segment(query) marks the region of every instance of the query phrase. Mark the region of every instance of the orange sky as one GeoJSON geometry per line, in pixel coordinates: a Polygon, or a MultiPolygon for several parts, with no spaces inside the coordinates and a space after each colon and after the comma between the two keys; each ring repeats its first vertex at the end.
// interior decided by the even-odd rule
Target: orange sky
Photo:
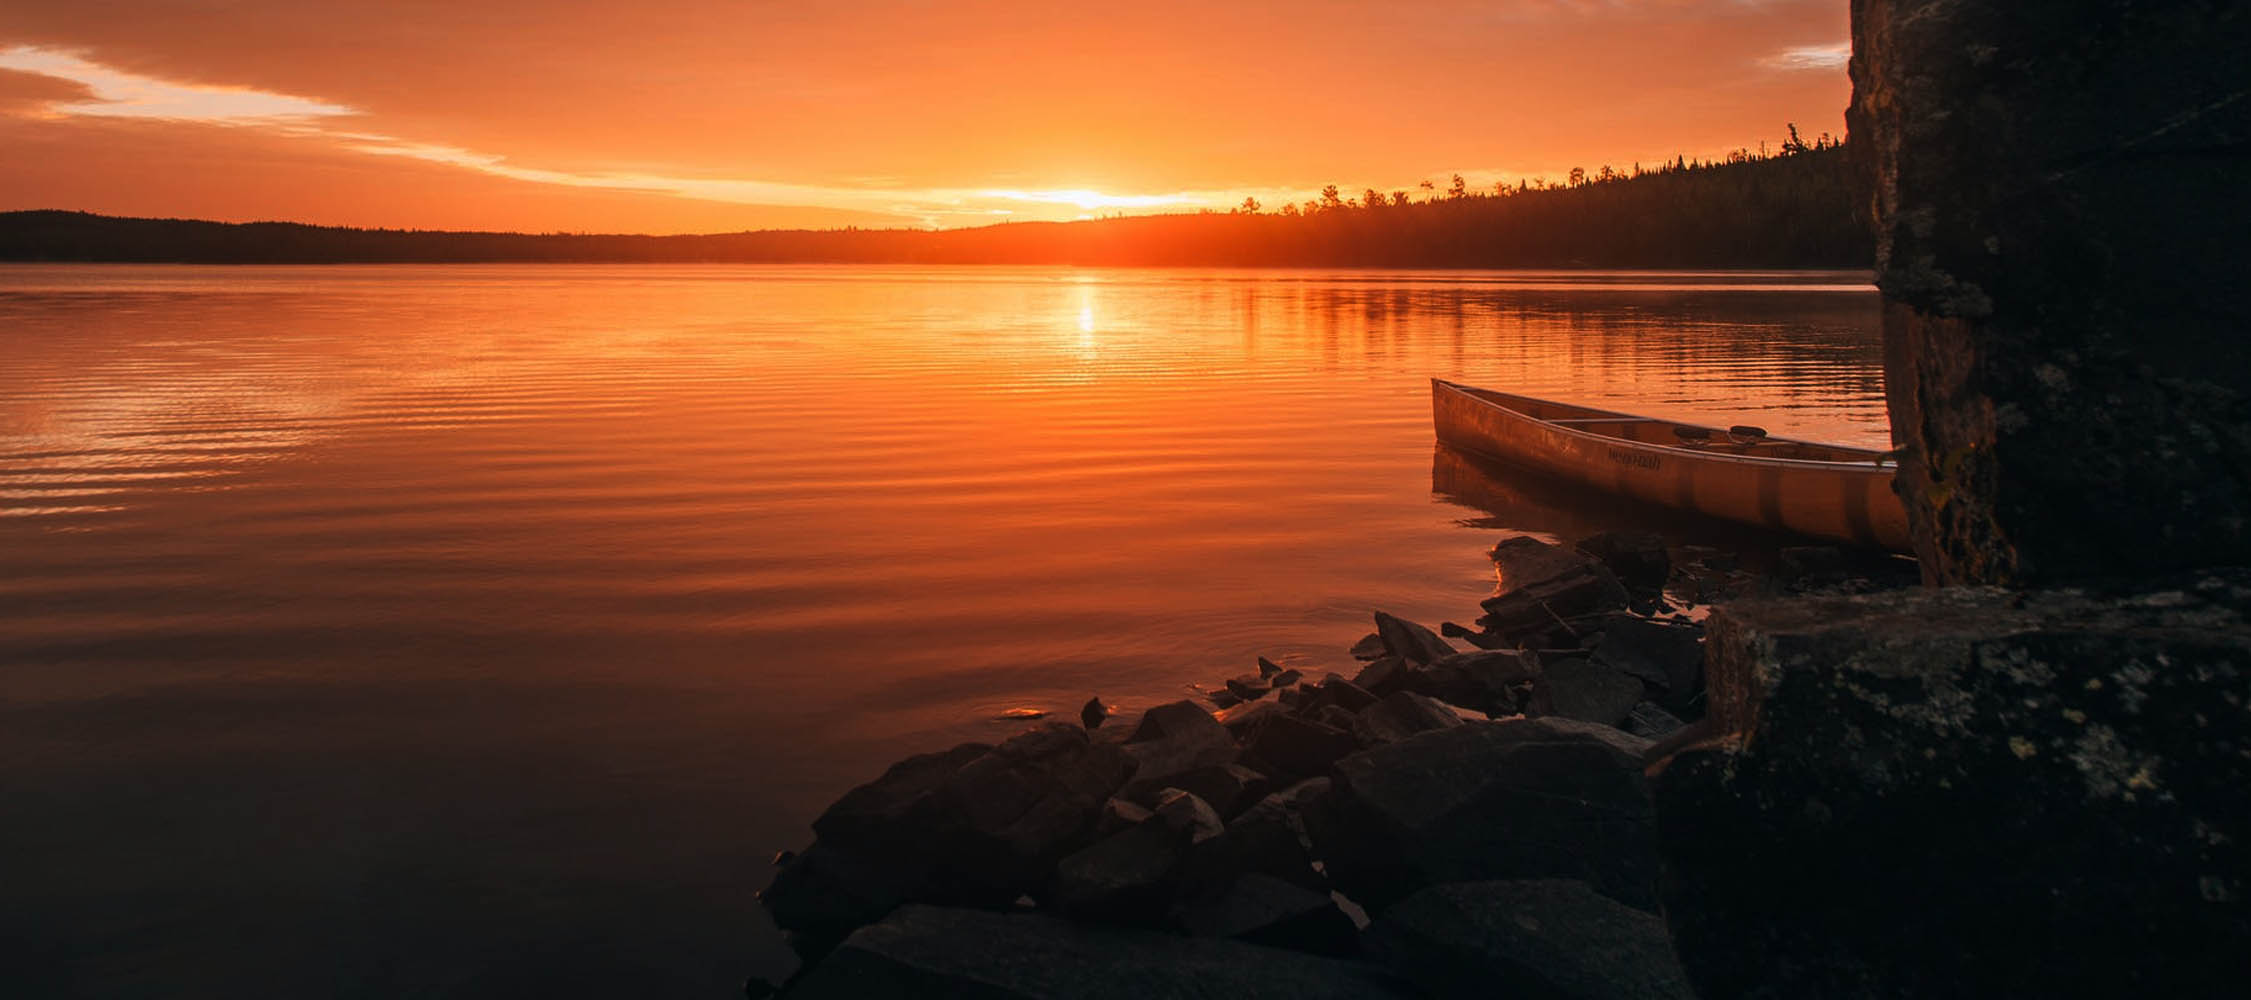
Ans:
{"type": "Polygon", "coordinates": [[[118,214],[445,228],[668,232],[860,225],[950,226],[1206,207],[1306,199],[1323,184],[1396,189],[1462,172],[1475,183],[1723,152],[1780,136],[1787,121],[1812,134],[1843,129],[1845,0],[1536,0],[1345,2],[938,3],[909,0],[388,0],[370,3],[317,0],[10,0],[0,6],[0,208],[71,208],[118,214]]]}

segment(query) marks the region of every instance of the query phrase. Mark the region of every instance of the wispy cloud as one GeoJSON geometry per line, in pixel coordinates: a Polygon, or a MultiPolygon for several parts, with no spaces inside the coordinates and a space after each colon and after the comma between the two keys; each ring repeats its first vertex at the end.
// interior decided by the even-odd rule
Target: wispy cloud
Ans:
{"type": "Polygon", "coordinates": [[[1832,70],[1844,67],[1849,61],[1852,47],[1848,41],[1833,44],[1792,47],[1764,58],[1760,63],[1768,68],[1787,71],[1832,70]]]}
{"type": "Polygon", "coordinates": [[[66,53],[31,47],[0,49],[0,67],[76,82],[92,93],[93,99],[56,103],[47,110],[66,115],[197,121],[230,124],[267,124],[296,123],[355,114],[352,108],[312,99],[240,88],[178,83],[113,69],[66,53]]]}
{"type": "Polygon", "coordinates": [[[1206,191],[1118,194],[1085,189],[960,189],[806,185],[746,179],[671,176],[637,172],[569,172],[516,163],[506,156],[375,132],[335,126],[362,113],[358,109],[305,97],[240,88],[179,83],[108,67],[69,53],[29,47],[0,50],[0,69],[12,69],[81,84],[94,99],[51,102],[42,110],[49,115],[154,119],[266,129],[331,144],[356,153],[401,158],[460,168],[523,182],[687,198],[738,204],[836,208],[892,215],[932,225],[1016,217],[1067,218],[1099,211],[1232,206],[1246,196],[1289,199],[1291,192],[1206,191]]]}

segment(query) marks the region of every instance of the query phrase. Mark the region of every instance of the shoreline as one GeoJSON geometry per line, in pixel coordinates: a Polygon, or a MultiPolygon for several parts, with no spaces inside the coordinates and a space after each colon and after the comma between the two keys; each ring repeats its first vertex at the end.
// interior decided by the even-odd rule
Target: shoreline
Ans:
{"type": "Polygon", "coordinates": [[[1161,982],[1168,969],[1206,984],[1292,981],[1304,995],[1404,995],[1516,980],[1527,990],[1608,983],[1633,996],[1691,996],[1659,915],[1654,820],[1642,771],[1653,751],[1695,739],[1704,713],[1702,623],[1711,602],[1754,593],[1861,593],[1909,584],[1892,562],[1819,546],[1783,550],[1781,576],[1752,574],[1735,556],[1646,533],[1604,532],[1567,547],[1518,536],[1493,548],[1498,586],[1471,627],[1444,621],[1435,629],[1377,611],[1374,630],[1351,649],[1351,675],[1267,661],[1178,701],[1116,718],[1096,696],[1075,721],[1016,715],[1031,726],[996,744],[969,743],[907,758],[837,800],[812,825],[816,840],[801,852],[783,851],[761,900],[803,963],[784,987],[752,980],[752,995],[785,987],[794,996],[892,995],[1014,981],[1029,996],[1053,990],[1044,977],[1124,963],[1161,982]],[[1557,928],[1516,944],[1547,959],[1469,954],[1510,936],[1475,942],[1447,928],[1486,923],[1478,914],[1557,928]],[[1598,831],[1575,845],[1565,831],[1598,831]],[[1018,958],[1046,954],[1037,970],[1018,958]]]}

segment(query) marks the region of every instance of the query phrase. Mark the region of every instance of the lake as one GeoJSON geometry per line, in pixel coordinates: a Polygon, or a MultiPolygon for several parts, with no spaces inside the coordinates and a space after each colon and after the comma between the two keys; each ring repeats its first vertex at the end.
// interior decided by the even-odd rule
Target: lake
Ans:
{"type": "Polygon", "coordinates": [[[1877,296],[1865,273],[1382,272],[682,266],[257,267],[0,265],[0,979],[12,996],[735,996],[743,976],[786,964],[752,894],[822,806],[902,754],[1010,733],[1009,709],[1044,708],[1069,718],[1094,694],[1131,712],[1273,659],[1339,669],[1377,607],[1422,621],[1470,620],[1493,581],[1482,551],[1512,531],[1558,535],[1658,522],[1685,539],[1701,532],[1434,451],[1427,378],[1859,445],[1885,446],[1877,296]]]}

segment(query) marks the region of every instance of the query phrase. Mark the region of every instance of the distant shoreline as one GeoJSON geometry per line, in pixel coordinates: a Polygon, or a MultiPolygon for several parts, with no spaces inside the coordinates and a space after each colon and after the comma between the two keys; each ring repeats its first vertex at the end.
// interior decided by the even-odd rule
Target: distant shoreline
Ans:
{"type": "Polygon", "coordinates": [[[1327,200],[1271,211],[1132,216],[1059,223],[1023,222],[954,230],[775,230],[703,235],[540,234],[347,228],[283,222],[228,223],[178,219],[121,218],[74,211],[39,210],[0,213],[0,261],[241,264],[494,263],[792,263],[1484,269],[1489,268],[1868,268],[1874,251],[1844,148],[1832,148],[1730,164],[1680,166],[1566,186],[1448,195],[1410,203],[1346,201],[1332,189],[1327,200]]]}

